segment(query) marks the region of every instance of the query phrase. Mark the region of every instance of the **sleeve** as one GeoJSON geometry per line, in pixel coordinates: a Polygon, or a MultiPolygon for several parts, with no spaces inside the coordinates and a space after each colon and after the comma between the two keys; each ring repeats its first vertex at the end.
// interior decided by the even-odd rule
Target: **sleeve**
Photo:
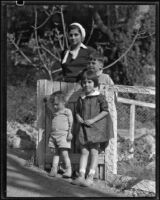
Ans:
{"type": "Polygon", "coordinates": [[[105,83],[108,85],[114,85],[114,83],[110,76],[107,74],[105,74],[105,83]]]}
{"type": "Polygon", "coordinates": [[[67,111],[68,120],[69,126],[69,131],[73,130],[72,129],[73,121],[73,117],[72,112],[69,108],[67,111]]]}
{"type": "Polygon", "coordinates": [[[108,102],[106,100],[104,95],[100,94],[98,98],[100,106],[100,110],[101,112],[104,111],[108,112],[108,102]]]}
{"type": "Polygon", "coordinates": [[[81,105],[80,96],[77,101],[76,110],[76,114],[80,114],[81,107],[80,109],[81,106],[79,105],[81,105]]]}

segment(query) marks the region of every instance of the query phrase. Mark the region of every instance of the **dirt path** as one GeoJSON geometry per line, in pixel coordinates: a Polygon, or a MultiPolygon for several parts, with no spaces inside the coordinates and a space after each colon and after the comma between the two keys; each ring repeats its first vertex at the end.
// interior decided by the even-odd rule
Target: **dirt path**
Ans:
{"type": "Polygon", "coordinates": [[[18,153],[13,150],[8,150],[7,157],[7,197],[109,197],[118,196],[115,194],[110,194],[105,191],[105,190],[93,188],[86,188],[78,186],[73,185],[69,182],[72,180],[68,181],[67,181],[61,178],[52,178],[48,177],[45,173],[39,171],[36,167],[28,168],[24,167],[25,160],[22,158],[21,154],[16,154],[18,153]]]}

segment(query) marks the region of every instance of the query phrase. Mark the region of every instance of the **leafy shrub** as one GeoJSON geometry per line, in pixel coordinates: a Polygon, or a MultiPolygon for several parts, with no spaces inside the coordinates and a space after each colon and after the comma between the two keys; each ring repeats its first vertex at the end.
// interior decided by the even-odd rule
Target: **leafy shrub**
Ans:
{"type": "Polygon", "coordinates": [[[19,87],[8,85],[7,88],[7,120],[10,121],[12,120],[15,121],[22,123],[27,123],[29,124],[36,120],[36,88],[30,87],[30,88],[23,84],[22,83],[19,87]]]}

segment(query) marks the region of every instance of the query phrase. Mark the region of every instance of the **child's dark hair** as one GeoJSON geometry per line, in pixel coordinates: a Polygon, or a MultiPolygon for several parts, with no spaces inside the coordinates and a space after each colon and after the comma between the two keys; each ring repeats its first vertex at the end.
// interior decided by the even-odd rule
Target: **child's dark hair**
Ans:
{"type": "Polygon", "coordinates": [[[60,91],[57,91],[53,93],[50,95],[50,102],[53,103],[54,103],[56,98],[58,98],[59,102],[67,103],[66,102],[65,94],[60,91]]]}
{"type": "Polygon", "coordinates": [[[97,60],[103,64],[104,64],[104,62],[105,60],[103,55],[96,51],[92,52],[89,56],[89,60],[97,60]]]}
{"type": "Polygon", "coordinates": [[[82,73],[81,78],[81,85],[82,87],[82,82],[86,80],[92,80],[94,83],[94,87],[98,87],[99,86],[99,82],[98,77],[96,74],[97,73],[93,73],[95,72],[88,70],[86,70],[82,73]]]}

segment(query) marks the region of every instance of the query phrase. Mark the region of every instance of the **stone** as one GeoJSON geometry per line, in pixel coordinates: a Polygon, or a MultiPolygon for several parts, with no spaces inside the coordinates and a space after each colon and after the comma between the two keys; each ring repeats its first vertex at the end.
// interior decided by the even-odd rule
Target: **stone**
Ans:
{"type": "Polygon", "coordinates": [[[148,192],[155,193],[156,188],[155,181],[147,180],[143,180],[141,181],[132,187],[132,189],[145,191],[148,192]]]}

